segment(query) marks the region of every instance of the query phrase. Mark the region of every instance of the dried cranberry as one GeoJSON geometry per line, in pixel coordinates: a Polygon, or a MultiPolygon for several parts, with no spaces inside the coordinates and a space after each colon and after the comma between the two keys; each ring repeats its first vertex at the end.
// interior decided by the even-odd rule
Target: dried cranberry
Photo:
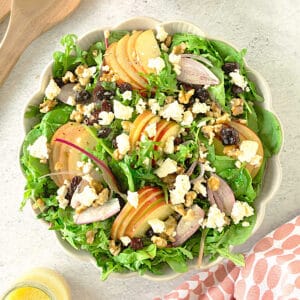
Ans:
{"type": "Polygon", "coordinates": [[[111,130],[109,127],[103,127],[98,131],[97,136],[100,138],[105,138],[110,134],[111,130]]]}
{"type": "Polygon", "coordinates": [[[94,110],[91,114],[90,117],[85,117],[83,121],[85,125],[93,125],[94,123],[98,123],[99,114],[101,110],[99,109],[94,110]]]}
{"type": "Polygon", "coordinates": [[[61,79],[63,78],[54,78],[55,83],[60,87],[62,87],[64,84],[63,80],[61,79]]]}
{"type": "Polygon", "coordinates": [[[93,92],[93,97],[95,102],[105,100],[110,100],[112,96],[116,95],[114,91],[107,90],[100,84],[98,84],[95,88],[93,92]]]}
{"type": "Polygon", "coordinates": [[[77,187],[80,183],[82,181],[82,177],[80,176],[74,176],[72,179],[71,184],[70,182],[70,187],[68,188],[68,192],[66,196],[66,199],[71,200],[74,193],[77,187]]]}
{"type": "Polygon", "coordinates": [[[144,246],[143,242],[141,238],[132,238],[131,240],[130,247],[134,250],[138,250],[143,248],[144,246]]]}
{"type": "Polygon", "coordinates": [[[103,100],[101,103],[101,111],[111,112],[112,110],[112,106],[111,102],[107,100],[103,100]]]}
{"type": "Polygon", "coordinates": [[[117,142],[115,137],[112,141],[112,144],[113,148],[117,149],[118,147],[117,142]]]}
{"type": "Polygon", "coordinates": [[[239,138],[239,134],[237,130],[230,126],[226,127],[223,126],[220,132],[220,134],[223,146],[224,145],[236,145],[238,144],[240,139],[239,138]]]}
{"type": "Polygon", "coordinates": [[[240,68],[238,63],[236,62],[226,62],[222,67],[222,68],[226,75],[227,74],[228,74],[235,71],[236,70],[238,70],[240,68]]]}
{"type": "Polygon", "coordinates": [[[179,145],[183,142],[182,137],[176,137],[174,140],[174,145],[179,145]]]}
{"type": "Polygon", "coordinates": [[[209,94],[207,90],[201,87],[202,88],[198,88],[195,90],[194,97],[198,98],[201,101],[199,102],[204,102],[209,99],[209,94]]]}
{"type": "Polygon", "coordinates": [[[122,82],[119,86],[118,84],[118,87],[120,91],[120,93],[123,93],[127,91],[132,91],[132,89],[133,89],[131,84],[126,82],[123,83],[122,82]]]}
{"type": "Polygon", "coordinates": [[[151,238],[154,234],[154,232],[152,228],[151,228],[147,230],[146,235],[147,237],[151,238]]]}
{"type": "Polygon", "coordinates": [[[234,96],[238,96],[238,94],[243,93],[243,89],[240,87],[234,84],[233,83],[231,90],[234,96]]]}
{"type": "Polygon", "coordinates": [[[84,90],[78,91],[76,91],[75,94],[75,101],[78,103],[86,103],[90,100],[91,96],[91,94],[87,91],[83,89],[84,90]]]}

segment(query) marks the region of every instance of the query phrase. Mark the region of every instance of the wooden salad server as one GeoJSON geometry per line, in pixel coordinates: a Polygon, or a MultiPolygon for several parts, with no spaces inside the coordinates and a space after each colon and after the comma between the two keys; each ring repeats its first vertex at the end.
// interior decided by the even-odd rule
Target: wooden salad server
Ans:
{"type": "Polygon", "coordinates": [[[41,34],[49,29],[64,19],[78,7],[80,0],[12,0],[11,14],[7,30],[3,39],[0,45],[0,86],[1,86],[20,56],[29,44],[41,34]]]}
{"type": "Polygon", "coordinates": [[[0,22],[7,16],[10,11],[11,5],[11,0],[0,0],[0,22]]]}

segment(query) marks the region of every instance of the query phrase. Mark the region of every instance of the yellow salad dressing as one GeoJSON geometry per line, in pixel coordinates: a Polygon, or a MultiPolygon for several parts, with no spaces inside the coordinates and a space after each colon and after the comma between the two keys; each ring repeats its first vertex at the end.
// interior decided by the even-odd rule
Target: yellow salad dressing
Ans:
{"type": "Polygon", "coordinates": [[[35,268],[22,276],[16,281],[14,285],[7,293],[2,300],[70,300],[71,296],[70,289],[66,281],[63,276],[53,270],[46,268],[35,268]]]}

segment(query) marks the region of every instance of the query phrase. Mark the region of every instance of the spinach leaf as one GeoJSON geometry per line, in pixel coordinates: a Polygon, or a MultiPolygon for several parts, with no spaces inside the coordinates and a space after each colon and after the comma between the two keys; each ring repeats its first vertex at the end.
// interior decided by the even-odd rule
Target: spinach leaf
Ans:
{"type": "Polygon", "coordinates": [[[219,175],[219,173],[228,169],[234,169],[235,167],[235,162],[236,160],[230,157],[226,156],[217,155],[216,154],[215,159],[212,163],[213,167],[217,168],[216,169],[216,171],[219,175]]]}
{"type": "Polygon", "coordinates": [[[255,104],[254,108],[256,112],[258,120],[258,134],[264,146],[265,156],[269,157],[273,155],[278,153],[281,147],[283,138],[281,128],[279,122],[274,114],[255,104]]]}
{"type": "Polygon", "coordinates": [[[233,191],[236,198],[243,201],[249,202],[253,202],[256,196],[256,193],[253,188],[252,183],[252,179],[247,169],[243,168],[239,169],[226,169],[219,173],[219,174],[230,186],[233,191]]]}
{"type": "Polygon", "coordinates": [[[71,113],[73,109],[73,107],[66,105],[60,104],[62,105],[60,105],[56,107],[45,115],[40,124],[41,135],[43,135],[47,137],[48,141],[49,141],[56,130],[62,125],[68,122],[71,113]]]}
{"type": "Polygon", "coordinates": [[[218,85],[213,85],[209,86],[208,91],[210,95],[211,98],[215,100],[223,107],[225,106],[225,98],[224,79],[224,74],[222,70],[220,68],[214,67],[215,68],[211,68],[211,71],[219,78],[220,82],[218,85]]]}

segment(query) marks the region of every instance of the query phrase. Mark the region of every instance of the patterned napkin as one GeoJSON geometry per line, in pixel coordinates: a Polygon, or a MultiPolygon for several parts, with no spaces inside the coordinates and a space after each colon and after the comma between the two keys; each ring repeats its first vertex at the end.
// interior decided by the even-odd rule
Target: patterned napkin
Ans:
{"type": "Polygon", "coordinates": [[[189,280],[185,282],[176,289],[163,297],[154,298],[157,300],[175,300],[200,299],[225,300],[229,299],[244,300],[269,300],[276,299],[280,300],[287,299],[300,300],[300,215],[289,222],[281,226],[258,242],[246,257],[245,261],[246,265],[242,268],[235,266],[231,261],[225,261],[220,264],[195,275],[189,280]]]}

